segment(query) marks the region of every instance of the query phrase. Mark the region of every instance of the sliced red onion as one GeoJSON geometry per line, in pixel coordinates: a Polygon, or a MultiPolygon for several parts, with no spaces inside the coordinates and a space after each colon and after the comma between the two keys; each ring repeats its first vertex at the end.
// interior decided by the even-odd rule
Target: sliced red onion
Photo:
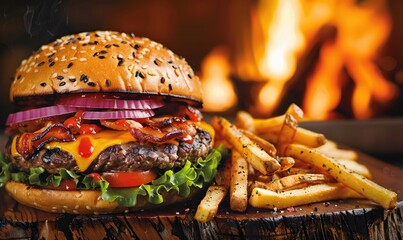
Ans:
{"type": "Polygon", "coordinates": [[[66,114],[76,112],[77,108],[60,105],[55,105],[57,106],[51,106],[33,109],[18,112],[10,114],[9,115],[6,122],[6,125],[9,125],[26,121],[42,118],[66,114]]]}
{"type": "Polygon", "coordinates": [[[111,111],[87,111],[83,112],[82,118],[85,119],[90,120],[111,119],[131,119],[146,118],[154,116],[154,111],[150,109],[146,109],[142,110],[131,110],[111,111]]]}
{"type": "Polygon", "coordinates": [[[158,108],[164,106],[164,103],[161,101],[152,100],[148,99],[140,100],[132,100],[110,99],[100,99],[88,97],[89,98],[81,97],[70,97],[66,98],[63,98],[59,100],[58,104],[68,106],[82,108],[91,108],[114,109],[153,109],[158,108]]]}

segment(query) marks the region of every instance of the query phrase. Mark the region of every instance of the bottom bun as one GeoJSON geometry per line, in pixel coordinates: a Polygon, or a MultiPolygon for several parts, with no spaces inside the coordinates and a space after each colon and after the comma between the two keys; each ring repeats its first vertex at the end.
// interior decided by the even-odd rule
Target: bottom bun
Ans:
{"type": "Polygon", "coordinates": [[[178,196],[176,191],[171,191],[167,192],[163,190],[161,193],[164,198],[164,203],[156,205],[148,202],[148,198],[139,195],[135,207],[125,207],[119,206],[117,202],[107,202],[101,199],[101,192],[93,190],[78,190],[70,191],[46,189],[36,188],[20,182],[10,181],[6,183],[5,188],[12,198],[24,205],[28,206],[48,212],[59,213],[86,214],[97,214],[114,213],[134,211],[153,209],[171,204],[185,201],[194,195],[196,188],[192,188],[192,193],[186,198],[178,196]]]}

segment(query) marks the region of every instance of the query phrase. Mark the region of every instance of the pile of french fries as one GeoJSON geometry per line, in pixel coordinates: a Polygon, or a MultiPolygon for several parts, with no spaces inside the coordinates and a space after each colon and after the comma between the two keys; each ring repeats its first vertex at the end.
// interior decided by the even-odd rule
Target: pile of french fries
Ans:
{"type": "Polygon", "coordinates": [[[257,208],[280,209],[317,202],[349,198],[366,198],[378,204],[386,209],[394,208],[396,204],[397,194],[371,181],[371,174],[365,166],[357,162],[358,154],[351,150],[339,149],[336,143],[326,139],[324,135],[299,127],[298,122],[303,121],[303,112],[297,105],[292,104],[283,115],[266,119],[255,119],[249,113],[241,111],[237,113],[234,125],[223,117],[213,117],[212,124],[216,132],[215,145],[223,144],[231,150],[231,157],[218,172],[214,184],[209,187],[205,196],[200,203],[195,214],[195,219],[200,222],[208,222],[214,218],[223,199],[229,194],[230,207],[232,211],[245,212],[248,205],[257,208]]]}

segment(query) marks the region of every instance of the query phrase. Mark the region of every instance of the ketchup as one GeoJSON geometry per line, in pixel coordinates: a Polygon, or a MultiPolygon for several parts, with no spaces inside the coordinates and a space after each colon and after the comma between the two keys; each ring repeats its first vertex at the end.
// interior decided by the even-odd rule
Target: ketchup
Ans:
{"type": "Polygon", "coordinates": [[[64,121],[64,126],[70,129],[70,130],[73,134],[77,134],[78,133],[82,135],[87,134],[95,134],[101,131],[101,128],[95,124],[82,124],[82,117],[83,111],[78,111],[75,115],[75,116],[69,118],[64,121]]]}
{"type": "Polygon", "coordinates": [[[94,150],[94,147],[91,142],[89,138],[87,137],[83,137],[80,141],[78,149],[79,155],[84,158],[87,158],[91,156],[94,150]]]}

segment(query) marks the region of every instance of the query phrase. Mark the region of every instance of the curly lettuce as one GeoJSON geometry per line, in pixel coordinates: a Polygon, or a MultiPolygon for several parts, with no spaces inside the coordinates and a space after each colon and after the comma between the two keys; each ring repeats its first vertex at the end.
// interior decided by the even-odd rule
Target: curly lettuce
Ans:
{"type": "Polygon", "coordinates": [[[38,186],[45,186],[52,185],[56,187],[60,185],[63,180],[74,179],[78,189],[85,190],[95,189],[101,191],[103,200],[110,202],[117,201],[121,206],[132,207],[136,206],[138,195],[147,196],[150,203],[156,204],[160,204],[164,202],[163,196],[161,194],[162,191],[176,191],[179,196],[186,197],[190,195],[192,187],[202,188],[204,184],[213,181],[218,166],[222,158],[226,153],[226,149],[221,146],[211,151],[206,158],[200,158],[194,163],[187,161],[183,167],[166,171],[159,177],[148,184],[144,184],[138,187],[128,188],[109,188],[109,183],[103,178],[100,180],[95,180],[89,175],[78,173],[65,169],[61,169],[59,173],[55,174],[49,174],[41,167],[31,168],[29,173],[21,172],[13,172],[11,168],[11,164],[6,162],[0,154],[0,188],[8,181],[12,180],[38,186]]]}

